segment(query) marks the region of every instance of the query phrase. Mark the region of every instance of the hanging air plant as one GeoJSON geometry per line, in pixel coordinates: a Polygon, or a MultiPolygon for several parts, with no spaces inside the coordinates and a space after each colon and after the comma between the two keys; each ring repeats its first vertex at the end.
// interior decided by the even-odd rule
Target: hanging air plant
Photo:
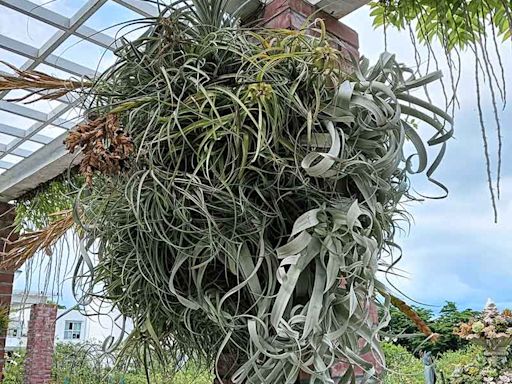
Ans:
{"type": "Polygon", "coordinates": [[[88,181],[77,194],[74,219],[83,232],[83,246],[75,276],[76,294],[107,300],[133,321],[135,329],[123,345],[124,351],[140,351],[164,358],[169,353],[186,355],[215,366],[215,373],[236,383],[294,383],[302,372],[322,383],[333,383],[332,367],[341,362],[349,367],[340,382],[353,381],[355,367],[362,367],[371,377],[376,369],[359,356],[370,351],[383,363],[377,335],[386,324],[390,297],[376,272],[390,268],[396,227],[405,214],[400,205],[401,199],[409,196],[408,174],[424,172],[434,183],[433,174],[442,158],[447,140],[452,136],[450,115],[410,93],[440,79],[440,72],[419,78],[387,52],[372,68],[364,58],[353,66],[353,73],[346,72],[341,53],[331,49],[321,21],[314,21],[303,31],[241,29],[224,16],[222,5],[198,1],[193,5],[166,9],[159,18],[143,21],[151,30],[117,51],[118,61],[92,84],[86,106],[88,121],[70,133],[67,143],[70,149],[84,148],[82,169],[88,181]],[[433,131],[427,145],[438,148],[438,156],[431,162],[422,140],[426,128],[433,131]],[[371,321],[368,306],[376,305],[385,313],[378,324],[371,321]],[[407,156],[404,143],[410,142],[416,151],[407,156]],[[417,129],[407,122],[411,119],[425,123],[417,129]]]}

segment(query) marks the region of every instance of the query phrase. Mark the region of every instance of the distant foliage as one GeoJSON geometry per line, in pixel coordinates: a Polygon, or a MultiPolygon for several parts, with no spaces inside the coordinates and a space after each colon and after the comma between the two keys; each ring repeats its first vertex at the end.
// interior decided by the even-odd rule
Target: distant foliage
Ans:
{"type": "MultiPolygon", "coordinates": [[[[441,375],[446,379],[446,384],[478,384],[472,381],[478,374],[483,356],[483,351],[480,347],[474,346],[470,346],[455,352],[447,352],[441,355],[435,360],[436,370],[440,379],[441,375]],[[463,367],[467,367],[466,372],[460,375],[461,379],[470,381],[460,381],[456,374],[463,371],[463,367]]],[[[383,347],[385,353],[387,365],[387,371],[382,384],[424,384],[423,366],[420,360],[413,355],[402,346],[384,342],[383,347]]]]}
{"type": "Polygon", "coordinates": [[[16,227],[19,232],[39,230],[45,228],[60,216],[55,214],[72,208],[73,199],[78,187],[83,184],[83,178],[76,176],[69,177],[65,174],[44,184],[22,196],[16,200],[15,210],[16,214],[15,221],[16,227]]]}
{"type": "Polygon", "coordinates": [[[386,332],[396,336],[395,343],[404,347],[411,353],[416,353],[421,349],[430,350],[435,356],[450,351],[456,351],[465,347],[468,343],[457,336],[453,333],[455,327],[462,323],[467,321],[477,314],[477,312],[467,309],[460,311],[454,302],[447,302],[440,311],[437,317],[432,310],[419,307],[413,307],[420,317],[427,323],[434,333],[439,334],[439,340],[434,344],[425,342],[425,337],[419,334],[415,325],[410,319],[397,309],[391,308],[391,319],[386,332]],[[403,337],[407,335],[418,335],[414,337],[403,337]]]}
{"type": "MultiPolygon", "coordinates": [[[[99,346],[82,344],[59,343],[56,347],[53,358],[52,380],[53,384],[128,384],[147,384],[146,370],[140,366],[132,366],[126,370],[120,367],[110,368],[104,365],[105,361],[102,357],[90,352],[93,350],[97,351],[99,346]]],[[[151,384],[211,384],[213,380],[211,373],[204,369],[197,366],[193,362],[189,362],[182,369],[175,373],[167,373],[160,367],[154,367],[148,371],[151,384]]],[[[4,384],[23,384],[25,351],[13,354],[6,359],[4,384]]]]}
{"type": "Polygon", "coordinates": [[[401,29],[408,29],[412,22],[416,23],[415,31],[420,40],[430,42],[438,38],[449,50],[456,47],[463,48],[473,43],[482,35],[486,33],[485,28],[490,24],[495,28],[498,36],[504,41],[511,38],[512,30],[512,19],[511,10],[512,6],[509,0],[399,0],[379,0],[371,3],[374,26],[381,26],[387,23],[401,29]]]}

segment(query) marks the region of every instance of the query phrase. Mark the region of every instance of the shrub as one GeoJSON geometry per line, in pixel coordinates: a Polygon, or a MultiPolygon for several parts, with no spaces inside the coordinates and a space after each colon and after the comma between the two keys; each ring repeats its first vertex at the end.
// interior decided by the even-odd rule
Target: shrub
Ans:
{"type": "MultiPolygon", "coordinates": [[[[52,384],[147,384],[146,373],[141,366],[133,367],[127,372],[120,368],[116,369],[109,369],[105,366],[106,361],[99,356],[97,345],[60,343],[56,346],[53,358],[52,384]]],[[[213,378],[209,371],[189,361],[181,370],[173,374],[167,374],[157,367],[150,372],[150,384],[212,384],[213,378]]],[[[6,358],[6,363],[4,372],[5,376],[3,384],[23,384],[25,351],[21,351],[6,358]]]]}
{"type": "Polygon", "coordinates": [[[436,365],[438,371],[442,371],[447,379],[452,375],[454,371],[461,368],[465,366],[469,367],[474,365],[476,366],[483,357],[483,350],[481,347],[474,345],[470,345],[463,349],[453,352],[446,352],[437,360],[436,365]]]}
{"type": "Polygon", "coordinates": [[[424,382],[423,377],[423,367],[421,361],[409,352],[405,347],[389,343],[383,343],[382,347],[383,347],[386,359],[387,371],[385,374],[383,384],[421,384],[424,382]]]}
{"type": "Polygon", "coordinates": [[[19,352],[13,352],[10,356],[6,356],[6,360],[4,371],[4,379],[3,384],[22,384],[23,382],[24,364],[25,354],[24,350],[19,352]]]}
{"type": "MultiPolygon", "coordinates": [[[[385,354],[387,366],[387,370],[383,382],[385,384],[424,384],[423,367],[422,362],[402,346],[384,342],[383,347],[385,354]]],[[[459,372],[463,376],[465,380],[472,375],[474,370],[479,371],[480,364],[479,363],[483,357],[483,349],[477,346],[471,345],[464,349],[453,352],[447,352],[442,355],[436,361],[436,370],[440,377],[443,373],[447,383],[462,383],[469,384],[469,382],[450,380],[454,372],[459,372]],[[465,373],[464,369],[469,370],[465,373]]]]}

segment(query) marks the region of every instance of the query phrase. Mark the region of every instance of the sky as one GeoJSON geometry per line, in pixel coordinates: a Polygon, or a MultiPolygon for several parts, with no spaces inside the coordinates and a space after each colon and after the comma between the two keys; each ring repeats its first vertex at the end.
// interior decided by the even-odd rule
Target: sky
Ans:
{"type": "MultiPolygon", "coordinates": [[[[472,56],[464,52],[461,59],[464,64],[459,90],[460,108],[456,113],[455,128],[455,138],[449,143],[447,154],[435,176],[449,188],[449,196],[442,200],[429,200],[419,203],[412,203],[407,206],[414,219],[410,229],[398,237],[397,241],[403,250],[403,258],[399,266],[405,278],[392,278],[392,283],[402,292],[412,299],[430,306],[434,310],[439,309],[447,300],[456,302],[461,308],[481,309],[488,298],[494,299],[500,307],[512,306],[512,131],[510,127],[512,120],[511,107],[499,112],[503,128],[504,149],[502,195],[499,204],[499,223],[494,223],[486,181],[482,143],[477,111],[472,56]]],[[[55,30],[6,9],[0,6],[0,33],[39,47],[55,30]]],[[[342,21],[360,33],[360,52],[374,62],[384,50],[383,31],[372,28],[368,7],[363,8],[346,17],[342,21]]],[[[89,43],[71,37],[55,52],[63,57],[74,60],[93,68],[104,68],[114,60],[108,54],[99,65],[97,60],[103,53],[89,43]]],[[[135,17],[133,13],[110,1],[86,25],[98,29],[135,17]]],[[[413,50],[409,40],[409,33],[388,30],[388,51],[396,54],[399,60],[411,66],[415,63],[413,50]]],[[[76,0],[57,0],[49,4],[40,0],[36,1],[69,17],[85,2],[76,0]]],[[[491,146],[495,150],[495,137],[489,93],[484,92],[484,114],[489,127],[491,146]]],[[[439,191],[426,181],[424,176],[415,176],[412,180],[414,188],[422,193],[435,194],[439,191]]],[[[512,52],[510,44],[502,47],[507,73],[508,84],[512,84],[512,52]]],[[[0,49],[0,59],[19,65],[25,61],[0,49]]],[[[438,87],[432,94],[434,101],[441,105],[444,101],[438,87]]],[[[61,301],[68,304],[73,301],[66,285],[61,301]]],[[[21,288],[24,284],[24,276],[18,276],[15,288],[21,288]]],[[[439,57],[444,56],[439,47],[433,47],[439,57]]],[[[115,28],[106,32],[115,35],[115,28]]],[[[426,139],[429,132],[424,132],[426,139]]]]}
{"type": "MultiPolygon", "coordinates": [[[[494,299],[500,307],[512,306],[512,128],[512,108],[508,107],[500,113],[504,151],[501,199],[498,203],[499,217],[498,225],[494,223],[486,177],[482,141],[478,119],[473,58],[467,52],[462,54],[463,67],[459,89],[460,108],[455,115],[455,137],[448,145],[447,153],[435,176],[449,188],[449,196],[442,200],[428,200],[407,205],[414,219],[409,231],[396,240],[403,250],[403,257],[399,266],[403,271],[404,278],[391,280],[401,291],[416,301],[430,305],[435,310],[440,308],[447,300],[456,302],[460,308],[482,309],[488,297],[494,299]]],[[[360,41],[360,52],[374,62],[384,50],[384,38],[382,29],[374,30],[367,6],[341,20],[358,32],[360,41]]],[[[396,54],[399,61],[415,66],[414,53],[407,31],[388,30],[388,51],[396,54]]],[[[489,140],[494,154],[496,137],[489,92],[484,92],[483,110],[489,133],[489,140]]],[[[501,47],[508,85],[512,84],[512,48],[510,44],[501,47]]],[[[420,192],[435,192],[422,175],[412,178],[412,185],[420,192]]],[[[442,94],[438,91],[432,93],[433,101],[443,105],[442,94]]],[[[437,55],[442,58],[443,54],[439,47],[433,47],[437,55]]],[[[446,66],[441,66],[444,74],[448,73],[446,66]]]]}

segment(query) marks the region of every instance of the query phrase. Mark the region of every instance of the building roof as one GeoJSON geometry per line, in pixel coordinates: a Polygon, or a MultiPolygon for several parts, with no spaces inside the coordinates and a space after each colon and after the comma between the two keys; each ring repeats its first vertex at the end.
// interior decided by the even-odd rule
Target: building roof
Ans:
{"type": "MultiPolygon", "coordinates": [[[[157,0],[89,0],[84,2],[77,0],[0,0],[0,60],[14,65],[23,70],[37,70],[59,77],[94,78],[113,62],[113,52],[116,48],[116,38],[129,32],[125,22],[139,18],[158,15],[157,0]]],[[[29,95],[27,91],[0,92],[0,201],[9,201],[64,172],[75,159],[65,149],[63,142],[68,130],[76,125],[80,116],[80,99],[67,96],[54,101],[38,101],[28,104],[21,101],[11,101],[29,95]]],[[[323,8],[340,18],[368,2],[368,0],[306,0],[323,8]]],[[[0,74],[13,71],[7,66],[0,64],[0,74]]],[[[233,0],[242,4],[246,0],[233,0]]]]}

